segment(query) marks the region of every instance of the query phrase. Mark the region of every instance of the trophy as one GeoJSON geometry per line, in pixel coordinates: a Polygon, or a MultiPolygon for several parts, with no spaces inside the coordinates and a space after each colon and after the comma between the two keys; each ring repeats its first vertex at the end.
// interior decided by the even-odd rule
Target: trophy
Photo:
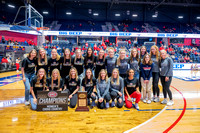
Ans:
{"type": "Polygon", "coordinates": [[[79,91],[78,94],[77,107],[75,111],[89,111],[89,108],[87,106],[87,92],[85,91],[79,91]]]}

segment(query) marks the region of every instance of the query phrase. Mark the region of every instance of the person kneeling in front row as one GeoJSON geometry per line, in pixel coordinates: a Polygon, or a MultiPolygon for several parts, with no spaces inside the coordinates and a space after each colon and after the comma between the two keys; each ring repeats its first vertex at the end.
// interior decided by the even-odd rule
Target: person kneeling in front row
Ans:
{"type": "Polygon", "coordinates": [[[125,101],[127,109],[128,108],[132,108],[133,104],[132,106],[132,98],[135,98],[136,99],[135,104],[135,108],[139,110],[139,106],[138,104],[140,100],[141,96],[141,94],[139,90],[139,86],[138,82],[139,83],[138,79],[134,77],[134,71],[133,69],[129,69],[127,73],[128,77],[124,80],[125,96],[125,101]]]}
{"type": "Polygon", "coordinates": [[[107,71],[105,69],[101,69],[100,74],[99,72],[99,77],[98,77],[96,85],[98,100],[98,106],[100,109],[109,108],[109,102],[111,98],[110,99],[109,90],[110,82],[108,78],[107,71]],[[106,105],[104,101],[104,100],[106,100],[106,105]]]}

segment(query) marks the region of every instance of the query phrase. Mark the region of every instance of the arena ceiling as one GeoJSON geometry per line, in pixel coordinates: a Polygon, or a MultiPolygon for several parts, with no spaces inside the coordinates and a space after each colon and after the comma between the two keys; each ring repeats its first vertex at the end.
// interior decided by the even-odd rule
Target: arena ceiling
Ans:
{"type": "MultiPolygon", "coordinates": [[[[20,6],[24,6],[26,1],[31,2],[31,5],[37,9],[43,15],[45,20],[61,20],[65,19],[70,20],[85,20],[108,21],[120,21],[124,20],[141,21],[159,21],[166,22],[170,21],[175,22],[191,23],[196,22],[200,22],[200,19],[197,19],[197,17],[200,17],[200,0],[1,0],[2,2],[7,3],[11,3],[15,5],[17,9],[12,13],[15,13],[20,6]],[[152,15],[158,14],[158,19],[152,19],[152,15]],[[178,17],[180,15],[185,17],[179,21],[178,17]],[[115,14],[121,14],[121,17],[115,17],[115,14]],[[137,14],[138,17],[132,17],[133,14],[137,14]],[[71,13],[71,15],[66,15],[67,11],[71,13]],[[44,11],[48,12],[48,14],[43,14],[44,11]],[[99,14],[95,17],[94,14],[99,14]]],[[[2,6],[2,10],[1,8],[0,11],[7,12],[12,12],[12,10],[7,10],[7,7],[2,6]]]]}

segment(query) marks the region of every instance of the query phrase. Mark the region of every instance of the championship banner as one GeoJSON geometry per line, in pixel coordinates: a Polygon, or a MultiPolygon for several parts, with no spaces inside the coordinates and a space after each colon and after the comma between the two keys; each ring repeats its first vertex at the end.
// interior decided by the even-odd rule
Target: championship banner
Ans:
{"type": "Polygon", "coordinates": [[[68,109],[68,93],[65,91],[37,91],[37,111],[67,111],[68,109]]]}

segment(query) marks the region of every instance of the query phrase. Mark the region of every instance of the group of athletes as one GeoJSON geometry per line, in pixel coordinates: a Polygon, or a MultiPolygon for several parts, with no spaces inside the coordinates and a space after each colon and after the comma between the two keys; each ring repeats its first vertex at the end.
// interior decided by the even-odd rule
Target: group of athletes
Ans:
{"type": "Polygon", "coordinates": [[[49,91],[53,90],[58,91],[67,91],[70,99],[70,108],[75,108],[77,101],[77,92],[81,90],[83,91],[87,91],[88,104],[92,108],[96,105],[95,101],[97,100],[97,107],[101,109],[117,106],[119,108],[123,107],[125,100],[125,105],[128,109],[134,107],[139,110],[139,102],[141,98],[144,103],[150,104],[152,102],[160,102],[160,90],[158,86],[159,78],[161,82],[163,91],[164,99],[161,103],[169,105],[169,106],[174,104],[171,91],[170,90],[170,86],[173,74],[173,62],[164,49],[160,51],[156,45],[153,45],[150,50],[149,55],[145,46],[141,46],[139,54],[137,48],[131,49],[130,57],[126,57],[126,50],[122,48],[119,52],[119,57],[115,56],[114,48],[111,47],[107,48],[108,56],[105,58],[105,51],[100,49],[98,56],[94,56],[93,48],[88,48],[85,56],[82,55],[81,49],[77,49],[74,56],[72,57],[68,48],[64,52],[64,56],[60,57],[56,49],[52,49],[51,53],[51,57],[47,57],[45,49],[41,48],[38,52],[35,49],[31,50],[27,57],[23,60],[21,69],[25,88],[25,105],[29,105],[31,102],[31,108],[36,111],[37,108],[37,91],[49,91]],[[170,99],[167,101],[167,93],[170,99]],[[153,90],[153,98],[152,95],[152,88],[153,90]],[[89,102],[91,98],[92,103],[89,102]],[[135,102],[135,105],[132,103],[135,102]]]}

